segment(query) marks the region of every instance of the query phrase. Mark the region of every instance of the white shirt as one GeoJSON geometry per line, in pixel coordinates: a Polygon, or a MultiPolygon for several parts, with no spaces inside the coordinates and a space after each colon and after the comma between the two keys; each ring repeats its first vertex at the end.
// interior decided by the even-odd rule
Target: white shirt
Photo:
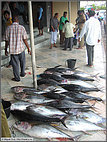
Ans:
{"type": "Polygon", "coordinates": [[[81,39],[84,35],[85,33],[86,35],[86,43],[89,45],[96,45],[99,39],[100,41],[101,39],[101,31],[100,22],[94,17],[90,17],[90,19],[86,21],[80,34],[80,41],[81,39]]]}

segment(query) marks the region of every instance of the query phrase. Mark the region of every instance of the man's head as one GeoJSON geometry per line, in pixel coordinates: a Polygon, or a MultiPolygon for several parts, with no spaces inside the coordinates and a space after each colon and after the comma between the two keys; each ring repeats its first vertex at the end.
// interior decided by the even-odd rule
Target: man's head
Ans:
{"type": "Polygon", "coordinates": [[[19,18],[18,15],[14,15],[14,17],[12,19],[13,22],[19,22],[19,18]]]}
{"type": "Polygon", "coordinates": [[[65,24],[70,22],[67,20],[66,19],[65,24]]]}
{"type": "Polygon", "coordinates": [[[13,2],[12,4],[13,8],[16,8],[16,2],[13,2]]]}
{"type": "Polygon", "coordinates": [[[4,16],[7,21],[10,17],[10,15],[9,11],[5,10],[7,11],[4,11],[4,16]]]}
{"type": "Polygon", "coordinates": [[[89,13],[89,17],[91,17],[95,15],[95,11],[90,10],[89,13]]]}
{"type": "Polygon", "coordinates": [[[57,18],[58,18],[59,14],[57,13],[55,13],[54,17],[57,18]]]}
{"type": "Polygon", "coordinates": [[[63,15],[65,17],[67,17],[67,12],[64,12],[63,15]]]}

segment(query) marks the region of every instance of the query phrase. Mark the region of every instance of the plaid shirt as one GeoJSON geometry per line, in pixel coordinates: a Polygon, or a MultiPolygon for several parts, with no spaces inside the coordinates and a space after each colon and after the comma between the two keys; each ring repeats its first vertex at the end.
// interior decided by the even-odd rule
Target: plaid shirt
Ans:
{"type": "Polygon", "coordinates": [[[20,25],[16,22],[13,23],[13,24],[6,29],[5,40],[5,41],[9,41],[9,53],[12,54],[18,54],[22,53],[25,49],[25,48],[24,44],[23,39],[27,39],[27,34],[25,28],[21,25],[20,25]]]}

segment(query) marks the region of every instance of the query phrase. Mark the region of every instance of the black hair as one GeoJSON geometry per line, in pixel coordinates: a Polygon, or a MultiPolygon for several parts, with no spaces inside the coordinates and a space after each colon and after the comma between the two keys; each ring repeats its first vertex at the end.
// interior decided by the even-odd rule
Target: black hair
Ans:
{"type": "Polygon", "coordinates": [[[57,13],[56,12],[54,16],[57,16],[59,14],[57,13]]]}
{"type": "Polygon", "coordinates": [[[89,13],[89,17],[91,17],[95,15],[95,11],[90,10],[89,13]]]}
{"type": "Polygon", "coordinates": [[[19,19],[19,15],[17,14],[13,16],[12,19],[13,22],[19,19]]]}
{"type": "Polygon", "coordinates": [[[66,20],[65,23],[65,24],[70,21],[66,20]]]}
{"type": "Polygon", "coordinates": [[[6,10],[4,12],[4,16],[6,14],[10,15],[10,12],[6,10]]]}
{"type": "Polygon", "coordinates": [[[65,14],[63,15],[67,14],[66,10],[63,14],[65,14]]]}

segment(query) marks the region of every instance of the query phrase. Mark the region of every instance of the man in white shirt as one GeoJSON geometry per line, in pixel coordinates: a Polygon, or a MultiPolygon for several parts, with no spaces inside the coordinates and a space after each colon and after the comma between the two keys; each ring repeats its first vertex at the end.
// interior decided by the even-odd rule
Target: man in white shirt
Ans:
{"type": "Polygon", "coordinates": [[[90,19],[86,21],[80,34],[80,36],[78,40],[80,42],[82,37],[86,34],[86,46],[88,59],[88,63],[87,66],[91,67],[93,66],[94,50],[94,46],[98,43],[100,42],[101,38],[101,31],[100,22],[93,16],[95,16],[95,12],[93,11],[89,11],[89,15],[90,19]]]}
{"type": "Polygon", "coordinates": [[[71,48],[68,50],[72,50],[73,46],[73,43],[74,31],[75,26],[71,23],[70,24],[68,20],[66,20],[65,22],[65,26],[64,24],[62,32],[65,33],[65,48],[62,50],[67,50],[68,46],[69,47],[71,48]]]}

